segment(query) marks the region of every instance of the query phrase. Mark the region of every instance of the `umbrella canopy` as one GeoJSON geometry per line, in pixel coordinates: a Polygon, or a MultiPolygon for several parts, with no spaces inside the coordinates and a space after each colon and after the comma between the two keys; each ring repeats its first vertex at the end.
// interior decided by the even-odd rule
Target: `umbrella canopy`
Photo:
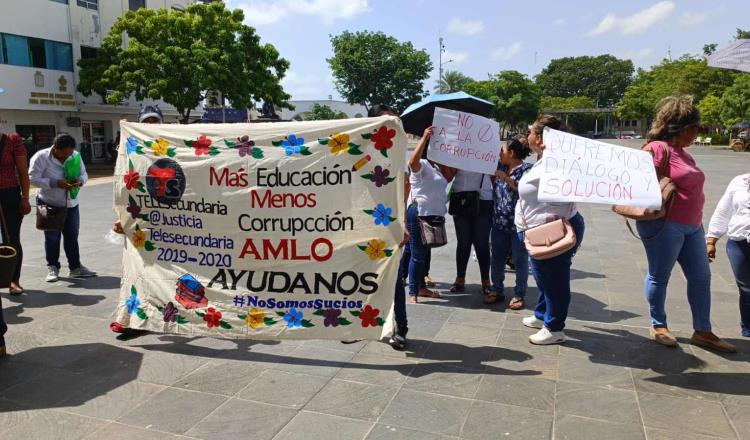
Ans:
{"type": "Polygon", "coordinates": [[[714,67],[737,70],[746,72],[750,72],[750,39],[738,39],[729,46],[714,53],[708,57],[708,65],[714,67]]]}
{"type": "Polygon", "coordinates": [[[739,122],[741,123],[737,123],[732,126],[733,129],[743,129],[750,128],[750,122],[739,122]]]}
{"type": "Polygon", "coordinates": [[[424,130],[432,124],[434,113],[434,109],[438,107],[470,113],[487,117],[495,106],[491,102],[475,97],[464,92],[456,92],[448,94],[440,94],[432,95],[417,103],[411,105],[405,110],[401,116],[404,129],[406,132],[417,136],[421,136],[424,130]]]}

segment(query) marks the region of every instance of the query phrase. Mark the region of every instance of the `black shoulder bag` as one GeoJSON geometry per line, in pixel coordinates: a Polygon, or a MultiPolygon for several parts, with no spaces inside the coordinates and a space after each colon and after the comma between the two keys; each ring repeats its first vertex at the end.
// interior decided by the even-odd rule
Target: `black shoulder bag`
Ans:
{"type": "Polygon", "coordinates": [[[449,214],[458,217],[477,217],[480,213],[480,196],[484,181],[485,175],[481,173],[481,177],[479,191],[468,191],[452,192],[450,197],[449,206],[449,214]]]}

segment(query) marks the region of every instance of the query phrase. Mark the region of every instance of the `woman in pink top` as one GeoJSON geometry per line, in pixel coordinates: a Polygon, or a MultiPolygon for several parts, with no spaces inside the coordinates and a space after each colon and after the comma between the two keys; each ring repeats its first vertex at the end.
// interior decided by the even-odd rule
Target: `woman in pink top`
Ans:
{"type": "Polygon", "coordinates": [[[692,103],[692,97],[683,95],[665,98],[659,105],[658,111],[648,135],[648,144],[643,148],[653,154],[655,168],[666,172],[677,188],[675,199],[666,219],[650,221],[638,221],[637,226],[647,254],[648,268],[644,289],[649,304],[652,328],[650,334],[657,343],[672,347],[677,346],[677,340],[668,329],[665,308],[667,285],[675,263],[679,263],[687,279],[687,294],[691,309],[694,332],[691,340],[693,344],[724,352],[735,352],[735,347],[719,338],[711,331],[710,314],[711,298],[710,285],[711,277],[702,224],[702,217],[705,198],[703,191],[705,176],[686,149],[695,141],[700,125],[700,114],[692,103]]]}

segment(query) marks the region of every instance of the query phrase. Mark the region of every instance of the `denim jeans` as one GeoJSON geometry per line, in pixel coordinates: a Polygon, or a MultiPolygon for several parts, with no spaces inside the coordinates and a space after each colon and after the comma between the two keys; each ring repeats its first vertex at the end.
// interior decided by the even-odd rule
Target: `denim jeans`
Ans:
{"type": "Polygon", "coordinates": [[[491,227],[494,202],[490,200],[480,200],[480,212],[478,216],[468,217],[462,217],[454,216],[454,224],[457,238],[456,255],[457,278],[465,278],[472,247],[473,245],[479,264],[480,272],[482,281],[489,280],[490,256],[490,231],[491,227]]]}
{"type": "Polygon", "coordinates": [[[493,291],[499,294],[503,294],[504,288],[505,273],[504,269],[508,255],[512,250],[512,258],[515,266],[516,282],[514,293],[514,297],[524,298],[527,291],[529,266],[528,259],[528,253],[523,242],[519,240],[518,234],[514,232],[506,232],[493,225],[491,232],[491,242],[492,246],[491,261],[491,275],[493,286],[493,291]]]}
{"type": "Polygon", "coordinates": [[[17,250],[17,265],[11,281],[18,282],[20,278],[22,264],[23,254],[20,238],[21,226],[23,218],[20,208],[21,196],[20,188],[0,189],[0,202],[7,224],[9,238],[2,240],[11,244],[17,250]]]}
{"type": "Polygon", "coordinates": [[[409,246],[410,256],[408,269],[409,279],[409,296],[417,296],[419,289],[424,283],[424,278],[426,265],[431,253],[431,249],[424,246],[422,242],[419,221],[418,211],[416,203],[412,203],[407,210],[407,226],[410,236],[409,246]]]}
{"type": "MultiPolygon", "coordinates": [[[[408,279],[409,273],[409,266],[411,259],[411,251],[408,243],[404,246],[402,255],[399,266],[399,277],[404,280],[408,279]]],[[[425,267],[425,277],[428,275],[430,262],[431,262],[431,252],[427,257],[427,261],[425,267]]],[[[423,278],[420,282],[420,289],[426,288],[426,284],[423,278]]]]}
{"type": "Polygon", "coordinates": [[[60,252],[60,241],[63,240],[63,245],[70,269],[73,270],[81,267],[78,240],[80,221],[79,207],[77,206],[72,208],[68,208],[65,223],[62,232],[58,231],[45,231],[45,252],[47,265],[60,268],[59,258],[60,252]]]}
{"type": "MultiPolygon", "coordinates": [[[[710,315],[711,299],[711,292],[710,288],[711,276],[706,248],[704,231],[701,225],[693,226],[667,221],[663,231],[655,238],[643,241],[648,261],[648,272],[644,284],[644,289],[650,310],[651,323],[653,327],[668,328],[665,306],[667,287],[675,263],[679,263],[687,280],[687,295],[692,314],[693,328],[697,331],[711,331],[710,315]]],[[[666,220],[656,220],[652,221],[637,221],[636,226],[641,237],[652,237],[660,231],[666,220]]]]}
{"type": "MultiPolygon", "coordinates": [[[[569,220],[578,240],[575,247],[563,254],[553,258],[543,260],[529,259],[531,270],[537,285],[538,293],[537,303],[534,312],[536,318],[544,321],[544,326],[549,330],[555,332],[564,330],[571,298],[570,281],[570,269],[573,257],[582,243],[585,229],[584,219],[579,213],[569,220]]],[[[522,232],[518,236],[522,241],[522,232]]]]}
{"type": "Polygon", "coordinates": [[[750,337],[750,241],[740,241],[728,240],[727,245],[727,253],[735,278],[739,291],[739,303],[741,322],[741,331],[743,336],[750,337]]]}

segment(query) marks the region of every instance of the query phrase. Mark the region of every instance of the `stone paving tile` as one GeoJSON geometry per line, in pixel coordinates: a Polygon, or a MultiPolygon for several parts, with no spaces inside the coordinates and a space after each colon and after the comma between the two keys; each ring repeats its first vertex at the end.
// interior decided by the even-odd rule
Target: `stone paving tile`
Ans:
{"type": "Polygon", "coordinates": [[[741,440],[745,440],[750,439],[750,406],[727,405],[725,404],[724,406],[728,416],[737,432],[741,440]]]}
{"type": "Polygon", "coordinates": [[[230,399],[188,431],[186,435],[193,437],[205,439],[225,438],[227,439],[242,438],[252,431],[252,438],[260,440],[270,440],[297,414],[295,410],[259,403],[236,399],[230,399]]]}
{"type": "Polygon", "coordinates": [[[409,374],[416,366],[416,362],[409,359],[402,359],[391,357],[373,355],[360,353],[355,355],[336,375],[335,378],[345,380],[389,387],[397,387],[401,385],[406,381],[409,374]]]}
{"type": "Polygon", "coordinates": [[[396,426],[391,426],[380,424],[376,424],[365,440],[457,440],[458,437],[440,435],[433,433],[418,431],[396,426]]]}
{"type": "Polygon", "coordinates": [[[593,386],[585,384],[577,384],[560,381],[557,385],[555,397],[555,413],[560,414],[567,414],[623,424],[640,424],[641,417],[636,399],[636,393],[632,391],[621,390],[610,387],[593,386]]]}
{"type": "Polygon", "coordinates": [[[215,361],[207,364],[199,368],[193,372],[174,383],[173,386],[186,389],[230,396],[235,395],[261,374],[265,369],[246,362],[234,361],[215,361]]]}
{"type": "Polygon", "coordinates": [[[555,439],[562,440],[598,440],[602,439],[615,440],[646,440],[643,429],[640,423],[632,424],[611,423],[606,421],[574,416],[569,414],[558,414],[555,421],[555,439]]]}
{"type": "Polygon", "coordinates": [[[645,427],[660,429],[690,435],[694,434],[714,436],[725,438],[734,438],[735,434],[720,404],[713,402],[702,401],[695,399],[686,399],[639,392],[638,396],[645,427]]]}
{"type": "Polygon", "coordinates": [[[355,440],[364,439],[374,423],[323,414],[301,411],[282,430],[273,440],[297,440],[302,438],[334,440],[355,440]]]}
{"type": "Polygon", "coordinates": [[[300,409],[331,380],[326,377],[295,373],[277,370],[266,370],[245,388],[237,394],[237,398],[300,409]]]}
{"type": "Polygon", "coordinates": [[[163,386],[133,381],[113,389],[108,380],[96,385],[87,391],[87,399],[80,399],[78,395],[62,402],[66,411],[86,416],[108,420],[115,420],[131,410],[154,395],[164,390],[163,386]]]}
{"type": "MultiPolygon", "coordinates": [[[[648,440],[725,440],[728,438],[702,435],[675,430],[675,431],[658,429],[646,427],[645,430],[648,440]]],[[[735,436],[730,438],[736,438],[735,436]]]]}
{"type": "MultiPolygon", "coordinates": [[[[89,390],[108,380],[104,377],[78,374],[59,369],[50,369],[43,374],[30,380],[9,388],[0,394],[5,399],[16,401],[34,408],[53,408],[58,407],[65,401],[84,399],[89,395],[89,390]]],[[[114,387],[120,385],[114,383],[109,386],[114,387]]]]}
{"type": "MultiPolygon", "coordinates": [[[[531,376],[537,376],[556,381],[559,377],[559,363],[560,357],[555,355],[545,355],[535,354],[527,358],[519,361],[511,356],[506,357],[502,355],[499,359],[486,362],[487,365],[486,374],[501,374],[531,376]]],[[[502,351],[502,348],[497,349],[502,351]]]]}
{"type": "Polygon", "coordinates": [[[24,423],[11,427],[4,435],[9,439],[60,440],[78,440],[94,432],[106,424],[104,421],[67,413],[55,411],[47,411],[34,415],[32,419],[24,423]]]}
{"type": "Polygon", "coordinates": [[[333,379],[324,386],[304,408],[306,411],[322,413],[356,419],[371,421],[376,421],[394,397],[399,389],[333,379]]]}
{"type": "Polygon", "coordinates": [[[462,324],[446,323],[435,337],[435,341],[446,342],[458,342],[475,345],[493,345],[498,336],[500,327],[494,328],[484,327],[462,324]]]}
{"type": "Polygon", "coordinates": [[[427,392],[455,397],[469,398],[473,398],[482,378],[482,370],[468,370],[438,363],[431,364],[421,364],[416,366],[412,371],[403,387],[405,389],[427,392]]]}
{"type": "Polygon", "coordinates": [[[554,406],[555,392],[555,382],[540,377],[530,376],[496,375],[487,374],[483,376],[474,399],[536,409],[551,412],[554,406]]]}
{"type": "Polygon", "coordinates": [[[473,440],[495,440],[499,438],[528,439],[546,439],[551,438],[553,419],[552,413],[545,412],[513,406],[474,401],[461,433],[461,438],[473,440]]]}
{"type": "Polygon", "coordinates": [[[118,423],[108,423],[98,430],[85,437],[86,440],[98,440],[102,439],[111,440],[172,440],[185,439],[186,437],[179,436],[160,431],[148,430],[125,425],[118,423]]]}
{"type": "Polygon", "coordinates": [[[598,360],[593,360],[576,357],[560,356],[559,362],[560,376],[560,380],[564,381],[611,387],[632,390],[633,386],[630,370],[620,365],[609,364],[598,360]]]}
{"type": "Polygon", "coordinates": [[[471,406],[471,400],[449,397],[401,389],[381,417],[379,423],[404,427],[427,432],[452,436],[457,436],[471,406]]]}
{"type": "Polygon", "coordinates": [[[224,396],[202,393],[171,388],[166,388],[117,420],[122,423],[143,428],[151,428],[176,434],[183,434],[227,400],[224,396]]]}

